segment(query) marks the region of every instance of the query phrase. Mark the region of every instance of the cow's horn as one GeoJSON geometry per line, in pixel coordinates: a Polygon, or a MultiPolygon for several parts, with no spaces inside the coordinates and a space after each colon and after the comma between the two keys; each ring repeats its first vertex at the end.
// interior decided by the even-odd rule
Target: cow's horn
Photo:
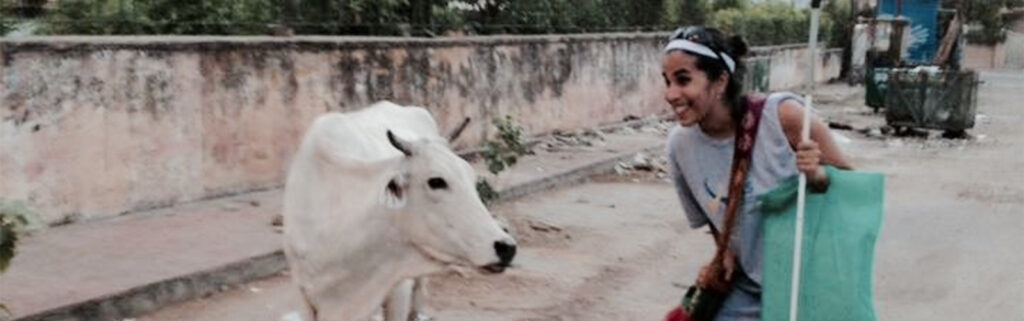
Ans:
{"type": "Polygon", "coordinates": [[[470,117],[466,117],[457,128],[454,129],[448,136],[448,141],[451,142],[455,141],[461,135],[468,125],[470,121],[470,117]]]}
{"type": "Polygon", "coordinates": [[[411,156],[412,154],[411,150],[409,149],[408,144],[395,136],[391,130],[387,130],[387,136],[390,143],[397,149],[407,156],[411,156]]]}

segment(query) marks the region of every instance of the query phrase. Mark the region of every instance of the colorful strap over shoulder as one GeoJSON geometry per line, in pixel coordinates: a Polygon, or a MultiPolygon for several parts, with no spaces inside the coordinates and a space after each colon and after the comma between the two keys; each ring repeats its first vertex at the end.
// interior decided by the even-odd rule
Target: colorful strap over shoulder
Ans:
{"type": "MultiPolygon", "coordinates": [[[[752,153],[755,143],[760,121],[766,100],[765,95],[758,93],[750,93],[745,100],[746,110],[736,130],[734,152],[729,184],[728,199],[722,233],[718,233],[716,241],[717,249],[715,260],[719,266],[724,266],[724,261],[727,257],[728,244],[737,213],[744,197],[744,191],[743,186],[750,167],[752,153]]],[[[726,282],[718,282],[718,287],[724,287],[726,282]]],[[[720,278],[716,277],[720,281],[725,279],[723,274],[720,278]]],[[[719,272],[724,274],[724,270],[719,272]]]]}

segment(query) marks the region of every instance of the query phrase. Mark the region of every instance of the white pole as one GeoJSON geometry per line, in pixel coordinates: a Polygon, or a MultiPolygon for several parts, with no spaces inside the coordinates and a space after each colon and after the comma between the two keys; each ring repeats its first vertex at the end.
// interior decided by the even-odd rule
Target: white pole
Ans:
{"type": "MultiPolygon", "coordinates": [[[[792,269],[792,276],[790,308],[790,321],[797,321],[801,264],[802,244],[806,197],[807,176],[801,172],[799,177],[798,188],[797,212],[795,226],[794,249],[792,269]]],[[[810,116],[813,104],[812,95],[815,85],[815,75],[818,41],[817,42],[820,19],[820,0],[812,0],[811,9],[811,23],[809,35],[809,64],[808,71],[809,75],[807,88],[808,92],[806,96],[806,107],[803,114],[801,135],[802,141],[810,141],[810,116]]]]}
{"type": "Polygon", "coordinates": [[[814,91],[815,85],[815,72],[817,59],[818,39],[820,20],[820,8],[816,7],[812,7],[811,12],[811,23],[809,35],[809,58],[808,60],[809,64],[808,68],[809,77],[807,82],[808,86],[807,88],[809,93],[814,91]]]}
{"type": "MultiPolygon", "coordinates": [[[[799,177],[798,188],[797,211],[796,216],[794,246],[792,269],[792,275],[790,309],[790,321],[797,321],[797,312],[801,271],[802,241],[805,211],[806,195],[807,178],[805,174],[801,173],[799,177]]],[[[809,140],[810,130],[810,118],[812,103],[812,95],[805,95],[805,102],[807,107],[804,111],[801,136],[803,141],[809,140]]]]}

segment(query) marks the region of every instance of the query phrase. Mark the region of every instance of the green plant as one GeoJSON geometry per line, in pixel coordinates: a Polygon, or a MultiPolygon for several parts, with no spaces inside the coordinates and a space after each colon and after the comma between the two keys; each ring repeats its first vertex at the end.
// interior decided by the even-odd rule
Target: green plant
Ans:
{"type": "Polygon", "coordinates": [[[492,122],[497,129],[497,139],[493,140],[487,140],[484,145],[484,150],[481,154],[487,164],[489,171],[495,175],[507,168],[515,165],[519,157],[525,155],[533,154],[522,141],[523,130],[510,115],[505,117],[496,119],[492,122]]]}
{"type": "MultiPolygon", "coordinates": [[[[524,130],[510,115],[503,118],[497,118],[492,121],[497,130],[496,140],[487,139],[484,144],[484,150],[480,153],[488,167],[488,171],[495,175],[516,164],[520,156],[534,154],[523,142],[523,136],[524,130]]],[[[486,179],[481,178],[476,185],[478,193],[486,205],[499,198],[499,194],[486,179]]]]}
{"type": "Polygon", "coordinates": [[[479,196],[482,201],[486,206],[492,203],[497,200],[500,196],[499,194],[487,180],[483,178],[479,178],[476,184],[476,188],[479,196]]]}
{"type": "MultiPolygon", "coordinates": [[[[40,228],[42,224],[37,214],[33,211],[23,201],[10,201],[0,198],[0,273],[5,272],[16,253],[16,247],[19,240],[28,231],[40,228]]],[[[0,302],[0,311],[9,312],[5,305],[0,302]]]]}

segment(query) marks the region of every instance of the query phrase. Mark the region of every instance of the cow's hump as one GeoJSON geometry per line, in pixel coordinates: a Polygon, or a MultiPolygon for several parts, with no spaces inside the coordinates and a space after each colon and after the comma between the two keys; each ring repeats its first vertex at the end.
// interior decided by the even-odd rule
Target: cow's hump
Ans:
{"type": "Polygon", "coordinates": [[[387,139],[386,132],[390,130],[401,139],[410,141],[427,139],[432,140],[444,140],[439,134],[435,120],[426,109],[419,107],[405,107],[387,101],[383,101],[357,111],[348,113],[333,113],[322,116],[315,121],[312,132],[318,149],[325,153],[330,154],[332,158],[341,162],[372,163],[401,156],[400,152],[392,146],[387,139]]]}

